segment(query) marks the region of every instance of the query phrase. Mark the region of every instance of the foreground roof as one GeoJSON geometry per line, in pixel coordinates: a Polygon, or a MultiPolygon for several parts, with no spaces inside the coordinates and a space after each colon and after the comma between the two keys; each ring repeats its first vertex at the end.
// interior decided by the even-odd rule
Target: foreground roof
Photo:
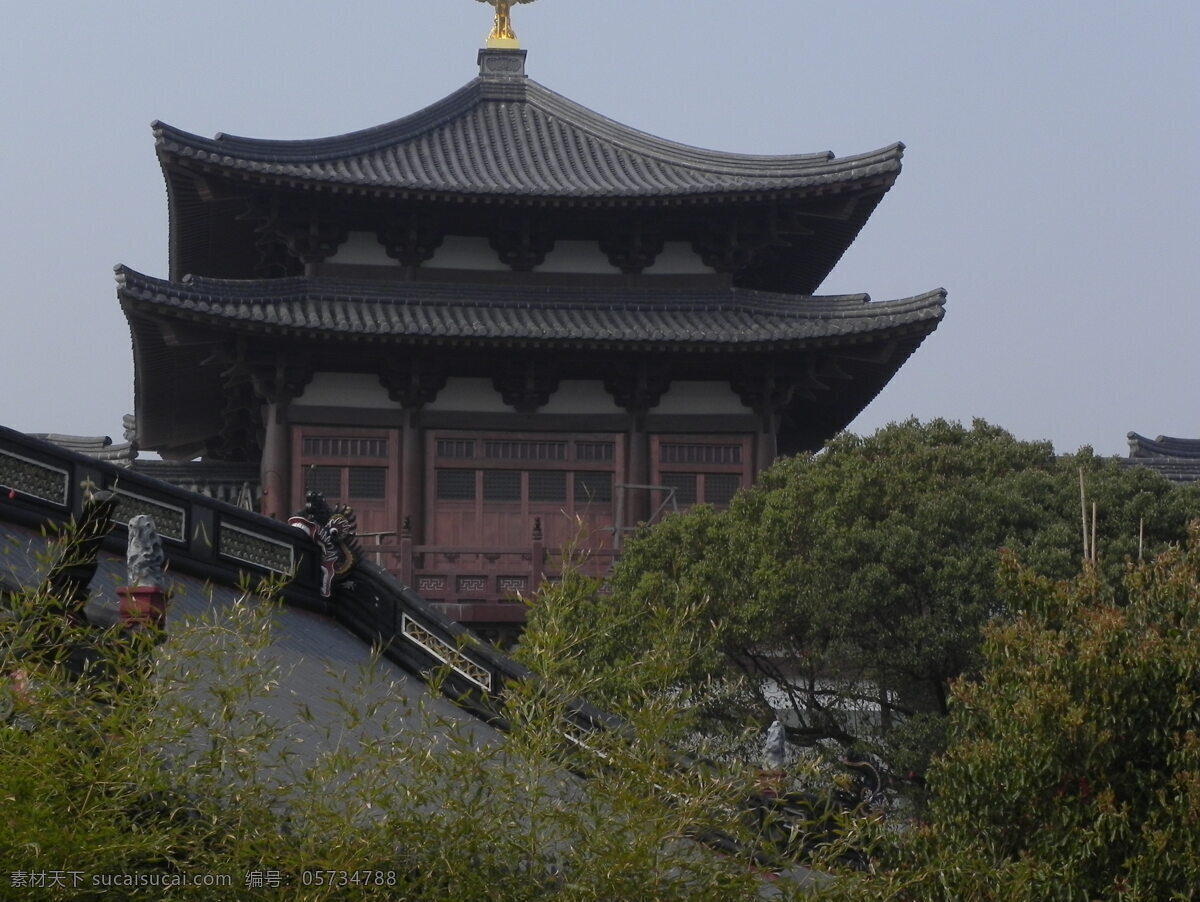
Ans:
{"type": "Polygon", "coordinates": [[[600,289],[548,284],[538,288],[405,282],[368,282],[309,277],[266,280],[229,280],[190,277],[178,283],[149,277],[124,267],[117,267],[118,293],[128,315],[180,318],[236,331],[423,344],[488,344],[708,351],[784,348],[934,331],[944,314],[945,292],[941,289],[901,300],[872,303],[867,295],[804,297],[730,287],[642,289],[612,286],[600,289]]]}
{"type": "MultiPolygon", "coordinates": [[[[373,654],[371,645],[328,616],[282,604],[273,609],[269,645],[256,651],[254,667],[269,668],[274,679],[254,701],[255,707],[279,729],[286,731],[290,750],[300,766],[315,764],[321,754],[333,751],[331,736],[372,731],[371,722],[361,723],[349,713],[353,708],[340,703],[361,699],[387,711],[387,716],[411,729],[425,729],[435,721],[447,727],[457,725],[476,742],[493,742],[497,735],[493,729],[435,693],[391,660],[373,654]],[[419,708],[429,709],[436,717],[421,719],[419,708]]],[[[169,575],[168,634],[180,634],[185,622],[219,624],[242,593],[239,588],[172,571],[169,575]]],[[[35,585],[44,577],[48,545],[46,537],[37,530],[8,522],[0,507],[0,587],[12,591],[35,585]]],[[[126,583],[125,555],[101,551],[86,613],[90,623],[100,629],[117,623],[116,588],[126,583]]],[[[234,679],[216,649],[191,648],[196,705],[204,705],[202,699],[214,698],[218,682],[234,679]]],[[[248,652],[238,659],[239,666],[247,666],[248,652]]],[[[212,641],[213,629],[198,636],[212,641]]]]}

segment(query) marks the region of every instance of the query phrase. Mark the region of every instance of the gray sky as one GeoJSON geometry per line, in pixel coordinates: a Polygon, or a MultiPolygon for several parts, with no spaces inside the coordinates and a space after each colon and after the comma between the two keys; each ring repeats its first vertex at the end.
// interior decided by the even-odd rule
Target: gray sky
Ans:
{"type": "MultiPolygon", "coordinates": [[[[1089,443],[1104,454],[1124,453],[1126,431],[1199,437],[1200,323],[1192,266],[1200,248],[1200,4],[1192,0],[1010,0],[1006,2],[865,0],[836,4],[786,0],[609,0],[544,0],[513,10],[532,78],[612,118],[686,144],[750,153],[865,152],[901,139],[908,146],[902,175],[821,292],[868,292],[879,301],[945,286],[951,295],[945,322],[851,428],[862,433],[903,417],[985,418],[1025,438],[1050,438],[1061,452],[1089,443]]],[[[4,17],[0,254],[3,264],[0,423],[24,430],[120,435],[120,415],[133,409],[130,335],[115,298],[111,267],[119,262],[156,276],[167,273],[166,197],[148,124],[156,118],[195,133],[287,138],[319,137],[371,126],[414,112],[472,79],[491,9],[471,0],[361,0],[351,3],[206,0],[205,4],[143,0],[11,4],[4,17]]]]}

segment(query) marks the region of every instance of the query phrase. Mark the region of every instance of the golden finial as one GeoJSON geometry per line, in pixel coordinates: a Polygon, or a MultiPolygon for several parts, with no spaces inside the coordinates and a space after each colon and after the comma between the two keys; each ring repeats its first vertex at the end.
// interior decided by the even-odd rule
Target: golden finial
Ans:
{"type": "Polygon", "coordinates": [[[495,15],[493,28],[486,41],[487,49],[517,49],[521,46],[512,28],[511,17],[511,6],[515,3],[528,3],[534,0],[478,0],[478,2],[485,2],[491,4],[495,9],[495,15]]]}

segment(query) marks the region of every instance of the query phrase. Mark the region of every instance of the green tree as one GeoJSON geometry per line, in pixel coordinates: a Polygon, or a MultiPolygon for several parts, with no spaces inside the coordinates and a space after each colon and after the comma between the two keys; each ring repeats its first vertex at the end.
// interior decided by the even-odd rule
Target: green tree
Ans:
{"type": "Polygon", "coordinates": [[[876,877],[843,879],[836,894],[846,899],[1123,900],[1152,902],[1193,899],[1200,890],[1200,603],[1200,525],[1196,525],[1186,549],[1170,549],[1154,561],[1133,566],[1118,586],[1091,570],[1068,582],[1054,582],[1008,562],[1002,585],[1003,599],[1020,613],[986,628],[982,677],[954,685],[949,748],[930,770],[931,801],[926,824],[887,843],[893,849],[876,877]]]}
{"type": "Polygon", "coordinates": [[[690,693],[694,718],[708,731],[744,728],[747,719],[769,720],[768,705],[796,712],[789,733],[798,741],[836,740],[845,746],[865,745],[882,754],[896,772],[920,772],[940,745],[951,680],[977,671],[982,625],[1007,612],[995,591],[998,551],[1011,548],[1039,572],[1065,578],[1078,568],[1081,555],[1079,473],[1083,468],[1089,499],[1097,501],[1099,558],[1111,570],[1139,552],[1139,529],[1145,554],[1182,535],[1186,518],[1199,512],[1197,491],[1180,489],[1152,473],[1095,457],[1089,450],[1058,459],[1048,443],[1024,442],[980,420],[968,427],[941,421],[892,424],[869,438],[841,435],[818,454],[781,460],[721,513],[702,506],[648,529],[630,542],[612,578],[612,590],[581,615],[606,626],[578,655],[579,666],[599,675],[610,664],[611,679],[600,678],[591,697],[624,712],[623,676],[654,660],[675,661],[674,671],[652,670],[665,691],[690,693]],[[664,618],[677,620],[669,639],[693,650],[686,656],[667,654],[664,631],[651,626],[664,618]]]}

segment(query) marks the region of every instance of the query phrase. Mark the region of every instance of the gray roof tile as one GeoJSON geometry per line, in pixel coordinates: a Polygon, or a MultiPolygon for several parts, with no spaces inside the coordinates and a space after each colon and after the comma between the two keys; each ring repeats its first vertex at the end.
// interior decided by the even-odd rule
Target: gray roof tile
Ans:
{"type": "Polygon", "coordinates": [[[1187,439],[1160,435],[1152,439],[1131,431],[1127,435],[1131,458],[1171,458],[1200,460],[1200,439],[1187,439]]]}
{"type": "Polygon", "coordinates": [[[221,323],[227,327],[331,337],[372,336],[382,339],[617,347],[673,346],[712,350],[797,346],[829,339],[853,340],[891,333],[930,333],[944,315],[945,292],[940,289],[907,299],[871,303],[866,295],[809,297],[733,288],[690,289],[582,288],[553,285],[529,287],[402,282],[363,282],[304,277],[268,280],[229,280],[190,278],[177,282],[155,279],[118,266],[118,291],[124,303],[143,311],[221,323]]]}
{"type": "Polygon", "coordinates": [[[422,111],[381,126],[329,138],[293,141],[256,139],[219,134],[210,140],[155,121],[153,128],[161,158],[193,161],[246,175],[309,184],[425,195],[477,195],[537,198],[616,199],[774,194],[844,186],[881,179],[889,185],[900,169],[903,145],[899,143],[865,154],[835,159],[832,153],[771,156],[737,154],[702,149],[662,139],[610,120],[528,79],[497,81],[482,77],[422,111]]]}

